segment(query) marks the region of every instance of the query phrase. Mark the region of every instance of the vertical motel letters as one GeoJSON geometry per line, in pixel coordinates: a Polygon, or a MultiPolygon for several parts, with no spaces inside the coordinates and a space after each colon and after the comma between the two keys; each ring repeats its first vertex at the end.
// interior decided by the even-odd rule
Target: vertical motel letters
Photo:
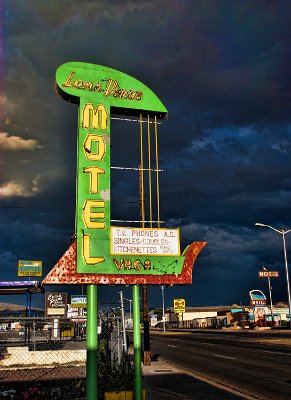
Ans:
{"type": "MultiPolygon", "coordinates": [[[[89,132],[85,138],[83,145],[84,154],[87,160],[96,164],[94,165],[83,167],[83,174],[89,174],[89,193],[92,194],[98,195],[96,199],[86,199],[83,204],[82,219],[84,229],[105,229],[105,203],[103,199],[101,199],[99,191],[99,177],[109,172],[101,168],[102,162],[106,153],[106,143],[102,134],[91,133],[89,132]]],[[[98,104],[95,109],[92,103],[86,103],[83,108],[82,113],[82,127],[86,129],[107,130],[108,126],[108,113],[106,108],[103,104],[98,104]]],[[[90,251],[91,235],[83,232],[82,235],[82,254],[84,262],[88,265],[97,264],[105,261],[104,257],[91,255],[90,251]]]]}

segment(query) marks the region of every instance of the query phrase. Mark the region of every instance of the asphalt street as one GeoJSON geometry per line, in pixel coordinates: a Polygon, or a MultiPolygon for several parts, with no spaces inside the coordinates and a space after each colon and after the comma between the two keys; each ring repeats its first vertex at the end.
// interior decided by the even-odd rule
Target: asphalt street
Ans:
{"type": "Polygon", "coordinates": [[[245,398],[251,398],[263,400],[291,400],[291,331],[277,332],[273,331],[225,332],[220,331],[206,332],[196,331],[191,333],[163,332],[151,332],[151,352],[153,360],[166,361],[168,366],[179,369],[185,373],[207,382],[216,387],[222,388],[231,393],[235,393],[245,398]]]}

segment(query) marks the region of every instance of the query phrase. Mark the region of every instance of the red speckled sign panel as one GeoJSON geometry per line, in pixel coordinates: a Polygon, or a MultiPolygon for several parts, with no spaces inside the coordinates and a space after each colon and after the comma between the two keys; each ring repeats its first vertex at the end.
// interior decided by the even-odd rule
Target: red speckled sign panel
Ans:
{"type": "Polygon", "coordinates": [[[153,275],[138,274],[126,275],[110,274],[112,275],[100,275],[87,273],[87,274],[76,272],[76,242],[74,242],[42,282],[44,284],[94,284],[117,285],[152,284],[157,285],[188,284],[192,284],[192,269],[195,261],[200,252],[207,243],[205,242],[193,242],[184,253],[185,258],[181,274],[177,275],[173,274],[153,275]]]}

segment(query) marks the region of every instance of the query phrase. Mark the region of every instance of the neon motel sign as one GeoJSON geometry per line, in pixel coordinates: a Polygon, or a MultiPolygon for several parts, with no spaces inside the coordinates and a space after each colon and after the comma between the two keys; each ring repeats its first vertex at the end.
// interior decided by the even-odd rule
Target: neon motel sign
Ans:
{"type": "MultiPolygon", "coordinates": [[[[180,274],[185,260],[184,254],[180,256],[179,230],[174,229],[111,227],[110,220],[110,118],[111,114],[145,116],[156,116],[161,119],[167,114],[167,110],[155,94],[144,84],[132,77],[116,70],[98,65],[79,62],[69,62],[60,66],[56,73],[56,90],[63,99],[78,104],[77,176],[75,233],[76,239],[76,272],[84,274],[155,275],[180,274]]],[[[206,243],[202,242],[196,242],[201,244],[198,253],[206,243]]]]}

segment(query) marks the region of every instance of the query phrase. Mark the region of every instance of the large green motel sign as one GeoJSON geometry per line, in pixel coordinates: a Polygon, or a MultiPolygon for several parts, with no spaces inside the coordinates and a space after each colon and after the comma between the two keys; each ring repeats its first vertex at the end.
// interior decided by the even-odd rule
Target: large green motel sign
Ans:
{"type": "Polygon", "coordinates": [[[63,255],[61,271],[50,273],[43,283],[71,283],[67,273],[65,280],[60,278],[62,271],[70,265],[76,264],[74,271],[74,283],[116,283],[116,275],[124,279],[118,283],[127,283],[130,275],[133,283],[163,283],[157,278],[164,276],[178,277],[181,273],[183,266],[191,267],[191,276],[187,272],[187,282],[172,280],[171,283],[191,283],[194,260],[206,242],[195,242],[199,247],[191,245],[180,255],[179,229],[112,227],[110,220],[110,144],[111,137],[110,122],[111,115],[132,115],[141,118],[163,118],[167,114],[167,110],[157,96],[145,85],[129,75],[107,67],[80,62],[69,62],[60,66],[56,73],[56,90],[63,99],[78,105],[77,177],[75,242],[67,255],[63,255]],[[100,276],[114,276],[115,281],[102,280],[100,276]],[[79,274],[88,275],[86,282],[78,280],[79,274]]]}

